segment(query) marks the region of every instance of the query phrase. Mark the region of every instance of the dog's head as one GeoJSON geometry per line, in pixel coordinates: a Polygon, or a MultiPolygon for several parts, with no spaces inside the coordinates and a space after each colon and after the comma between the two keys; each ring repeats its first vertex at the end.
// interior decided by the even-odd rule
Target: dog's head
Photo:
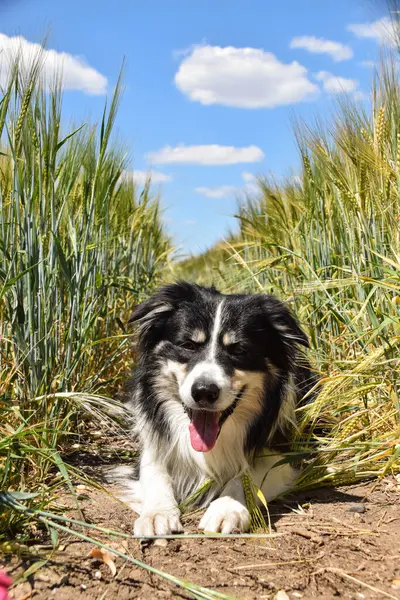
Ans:
{"type": "Polygon", "coordinates": [[[207,288],[183,282],[179,282],[162,288],[150,298],[135,308],[130,320],[139,322],[140,351],[146,360],[161,362],[168,377],[173,377],[176,384],[176,399],[181,402],[190,419],[190,435],[192,446],[195,450],[204,452],[213,449],[223,422],[235,408],[247,388],[258,378],[272,376],[272,372],[287,372],[291,365],[298,344],[308,346],[307,338],[286,306],[274,297],[260,294],[236,295],[223,295],[214,288],[207,288]]]}

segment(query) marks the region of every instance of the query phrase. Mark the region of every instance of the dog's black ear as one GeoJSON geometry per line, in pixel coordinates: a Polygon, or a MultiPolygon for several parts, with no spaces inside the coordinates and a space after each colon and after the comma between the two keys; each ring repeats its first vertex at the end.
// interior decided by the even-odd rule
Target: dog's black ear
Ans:
{"type": "Polygon", "coordinates": [[[137,305],[134,309],[129,319],[128,323],[131,323],[145,319],[150,320],[154,317],[163,313],[172,311],[173,307],[164,297],[161,293],[157,293],[152,296],[143,302],[137,305]]]}
{"type": "Polygon", "coordinates": [[[272,361],[272,363],[281,369],[286,370],[294,359],[299,345],[309,347],[308,338],[287,306],[273,296],[263,295],[258,295],[254,298],[256,319],[254,323],[256,328],[255,333],[259,338],[261,344],[264,349],[265,357],[272,361]]]}
{"type": "Polygon", "coordinates": [[[139,321],[144,324],[149,323],[161,316],[166,316],[178,307],[180,303],[184,301],[188,302],[192,301],[197,297],[198,289],[196,285],[181,281],[174,284],[171,284],[161,288],[145,301],[136,306],[129,320],[129,323],[139,321]]]}
{"type": "Polygon", "coordinates": [[[272,296],[266,296],[264,301],[268,314],[269,319],[273,326],[280,334],[284,338],[286,343],[297,344],[309,347],[309,341],[307,336],[288,307],[276,298],[272,296]]]}
{"type": "Polygon", "coordinates": [[[306,347],[310,347],[309,341],[307,336],[288,307],[276,298],[272,296],[264,296],[264,304],[268,318],[275,330],[279,333],[288,345],[298,344],[306,347]]]}

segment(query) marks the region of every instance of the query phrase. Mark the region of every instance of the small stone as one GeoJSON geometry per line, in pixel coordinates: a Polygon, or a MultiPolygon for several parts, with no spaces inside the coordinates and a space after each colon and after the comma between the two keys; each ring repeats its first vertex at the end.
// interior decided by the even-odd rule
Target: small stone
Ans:
{"type": "Polygon", "coordinates": [[[290,600],[289,596],[287,594],[284,590],[279,590],[275,596],[274,595],[274,600],[290,600]]]}
{"type": "Polygon", "coordinates": [[[88,491],[89,489],[88,487],[82,484],[80,484],[76,486],[76,490],[77,492],[81,492],[88,491]]]}
{"type": "Polygon", "coordinates": [[[167,547],[168,543],[168,540],[164,538],[159,538],[154,541],[154,545],[157,546],[163,547],[167,547]]]}
{"type": "Polygon", "coordinates": [[[178,540],[171,540],[169,543],[169,548],[171,552],[176,552],[176,553],[180,551],[182,546],[181,542],[178,540]]]}
{"type": "Polygon", "coordinates": [[[272,590],[272,591],[276,589],[277,586],[272,582],[271,581],[267,581],[264,579],[259,579],[260,582],[262,582],[264,588],[265,587],[267,589],[272,590]]]}
{"type": "Polygon", "coordinates": [[[366,510],[365,505],[366,504],[360,503],[353,503],[351,504],[350,504],[347,510],[349,511],[347,512],[358,513],[365,513],[366,510]]]}
{"type": "Polygon", "coordinates": [[[96,571],[94,574],[94,578],[100,580],[101,580],[102,576],[101,572],[100,571],[96,571]]]}
{"type": "Polygon", "coordinates": [[[293,592],[292,591],[292,596],[296,598],[302,598],[303,596],[304,595],[299,592],[295,592],[297,591],[293,592]]]}
{"type": "Polygon", "coordinates": [[[62,576],[58,582],[58,587],[60,587],[64,585],[68,585],[69,581],[69,575],[66,574],[62,576]]]}
{"type": "Polygon", "coordinates": [[[84,591],[88,588],[87,587],[85,584],[81,584],[80,587],[81,590],[84,591]]]}

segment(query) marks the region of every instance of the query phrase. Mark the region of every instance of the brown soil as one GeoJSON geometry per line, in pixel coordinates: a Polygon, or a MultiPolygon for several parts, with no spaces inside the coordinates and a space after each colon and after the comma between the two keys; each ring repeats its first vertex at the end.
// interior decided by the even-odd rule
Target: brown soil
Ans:
{"type": "MultiPolygon", "coordinates": [[[[166,546],[153,545],[142,548],[137,541],[86,532],[127,554],[170,574],[242,600],[311,598],[328,599],[339,597],[349,599],[400,598],[400,485],[396,479],[391,477],[379,482],[335,489],[323,489],[303,494],[282,503],[270,503],[273,530],[281,536],[268,539],[184,539],[169,541],[166,546]],[[351,512],[355,508],[364,512],[351,512]]],[[[75,540],[73,535],[64,534],[60,549],[39,569],[12,590],[11,597],[20,600],[32,597],[38,600],[115,599],[192,598],[187,592],[144,570],[116,557],[117,574],[113,578],[107,565],[89,556],[91,544],[75,540]]],[[[126,533],[131,533],[134,514],[122,504],[101,492],[88,490],[81,502],[82,515],[89,522],[126,533]]],[[[0,558],[0,563],[14,578],[31,565],[29,561],[0,558]]],[[[186,531],[196,532],[197,516],[184,520],[186,531]]]]}

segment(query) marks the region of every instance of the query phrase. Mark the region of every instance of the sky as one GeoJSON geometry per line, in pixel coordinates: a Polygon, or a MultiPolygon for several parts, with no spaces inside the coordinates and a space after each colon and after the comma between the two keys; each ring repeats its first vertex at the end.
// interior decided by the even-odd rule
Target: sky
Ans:
{"type": "MultiPolygon", "coordinates": [[[[140,186],[151,170],[155,194],[160,193],[166,226],[182,253],[197,253],[209,247],[236,226],[234,216],[238,199],[254,192],[256,176],[272,175],[278,179],[297,173],[298,158],[292,126],[294,118],[312,122],[316,116],[328,117],[338,96],[348,94],[358,102],[367,102],[374,63],[378,59],[380,43],[391,43],[391,27],[383,6],[368,0],[287,0],[280,2],[265,0],[9,0],[0,0],[0,51],[9,51],[18,43],[27,57],[48,33],[45,73],[49,76],[62,65],[64,77],[64,113],[66,123],[99,120],[107,97],[111,96],[124,56],[126,61],[124,76],[125,89],[116,124],[120,137],[130,149],[129,169],[140,186]]],[[[4,61],[0,66],[0,84],[6,75],[4,61]]]]}

